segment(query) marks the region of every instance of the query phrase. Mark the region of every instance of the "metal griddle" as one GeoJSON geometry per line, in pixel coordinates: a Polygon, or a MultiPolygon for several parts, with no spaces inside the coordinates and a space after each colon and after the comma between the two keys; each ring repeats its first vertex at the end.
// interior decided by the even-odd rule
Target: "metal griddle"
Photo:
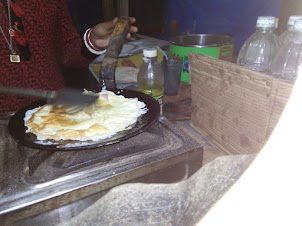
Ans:
{"type": "Polygon", "coordinates": [[[32,148],[49,150],[54,151],[64,151],[85,150],[97,148],[102,146],[109,145],[125,140],[142,132],[146,130],[151,124],[155,122],[159,115],[160,111],[159,103],[152,97],[143,93],[137,91],[122,89],[124,90],[116,89],[112,91],[118,95],[122,95],[127,98],[136,98],[140,101],[144,102],[148,111],[137,119],[136,123],[130,126],[130,128],[119,132],[115,134],[111,137],[101,140],[97,141],[84,141],[86,142],[71,140],[59,140],[61,141],[49,140],[39,141],[35,135],[31,133],[26,132],[27,128],[24,124],[24,118],[26,112],[40,106],[42,106],[46,103],[43,101],[38,101],[31,104],[21,109],[12,116],[9,121],[8,128],[10,135],[20,143],[24,145],[32,148]]]}

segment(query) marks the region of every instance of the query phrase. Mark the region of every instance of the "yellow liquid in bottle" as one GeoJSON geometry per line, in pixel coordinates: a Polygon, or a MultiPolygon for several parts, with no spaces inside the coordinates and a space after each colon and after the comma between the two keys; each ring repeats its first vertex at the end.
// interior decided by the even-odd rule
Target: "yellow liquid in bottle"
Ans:
{"type": "Polygon", "coordinates": [[[156,87],[140,86],[138,88],[139,91],[151,96],[156,100],[162,97],[163,97],[164,89],[164,88],[160,86],[156,87]]]}

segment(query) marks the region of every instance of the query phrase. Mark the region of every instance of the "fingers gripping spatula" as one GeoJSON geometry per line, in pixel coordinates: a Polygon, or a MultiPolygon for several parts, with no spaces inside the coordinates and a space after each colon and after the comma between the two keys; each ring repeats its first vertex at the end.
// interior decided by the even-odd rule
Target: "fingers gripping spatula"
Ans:
{"type": "Polygon", "coordinates": [[[76,105],[78,105],[82,106],[91,104],[97,100],[98,96],[93,94],[87,93],[83,93],[83,91],[75,89],[64,89],[56,91],[50,91],[38,90],[21,88],[7,87],[0,87],[0,93],[14,94],[17,95],[28,96],[35,97],[41,99],[45,99],[47,103],[52,104],[76,105]]]}
{"type": "Polygon", "coordinates": [[[101,90],[105,86],[106,89],[111,90],[116,88],[115,77],[115,71],[118,59],[118,57],[122,49],[123,44],[126,40],[126,36],[129,31],[130,26],[128,17],[122,16],[118,21],[112,34],[107,48],[105,54],[104,58],[101,64],[99,75],[99,79],[100,83],[99,86],[99,90],[101,90]]]}

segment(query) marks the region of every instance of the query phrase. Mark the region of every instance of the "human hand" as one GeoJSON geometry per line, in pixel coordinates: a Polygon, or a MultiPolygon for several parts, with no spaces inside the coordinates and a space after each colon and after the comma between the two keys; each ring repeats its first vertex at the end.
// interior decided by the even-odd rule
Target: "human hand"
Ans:
{"type": "MultiPolygon", "coordinates": [[[[118,18],[115,18],[111,21],[100,23],[93,27],[90,33],[90,37],[89,38],[91,42],[94,46],[100,50],[101,50],[105,49],[108,45],[111,35],[118,21],[118,18]]],[[[139,29],[135,26],[133,26],[136,20],[134,17],[129,17],[129,21],[130,27],[129,32],[126,36],[127,40],[131,37],[131,33],[136,33],[139,29]]]]}

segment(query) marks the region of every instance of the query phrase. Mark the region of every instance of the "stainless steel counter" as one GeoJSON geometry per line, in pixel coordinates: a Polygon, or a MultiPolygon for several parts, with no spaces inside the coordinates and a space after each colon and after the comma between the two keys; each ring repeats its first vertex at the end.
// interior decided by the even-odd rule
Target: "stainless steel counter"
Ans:
{"type": "Polygon", "coordinates": [[[1,136],[0,141],[1,180],[0,221],[9,224],[27,221],[32,222],[40,222],[53,224],[52,219],[47,217],[65,207],[70,205],[71,209],[76,209],[78,205],[87,207],[91,202],[90,196],[98,196],[113,187],[127,182],[166,183],[176,182],[188,177],[198,170],[202,164],[203,147],[163,117],[161,118],[144,133],[117,144],[91,151],[92,150],[65,153],[44,151],[29,148],[15,142],[8,133],[5,125],[0,125],[1,136]],[[107,158],[114,149],[126,150],[121,155],[107,158]],[[135,147],[140,147],[135,151],[135,147]],[[87,164],[78,164],[83,162],[87,164]]]}

